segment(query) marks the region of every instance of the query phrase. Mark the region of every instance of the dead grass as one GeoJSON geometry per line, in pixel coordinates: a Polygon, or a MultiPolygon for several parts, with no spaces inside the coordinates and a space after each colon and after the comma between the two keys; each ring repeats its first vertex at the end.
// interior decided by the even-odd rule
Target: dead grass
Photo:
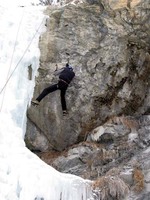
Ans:
{"type": "Polygon", "coordinates": [[[139,4],[140,2],[140,0],[120,0],[112,1],[114,0],[109,0],[109,1],[111,8],[117,10],[115,9],[128,8],[133,8],[139,4]]]}
{"type": "Polygon", "coordinates": [[[56,159],[61,156],[65,156],[67,154],[64,152],[50,151],[52,152],[41,152],[36,154],[39,158],[48,164],[51,165],[52,162],[56,159]]]}
{"type": "Polygon", "coordinates": [[[117,176],[112,176],[108,175],[110,176],[104,176],[100,178],[93,183],[93,189],[99,200],[121,200],[125,198],[129,191],[129,189],[127,185],[125,184],[123,180],[122,180],[117,176]]]}
{"type": "Polygon", "coordinates": [[[106,123],[106,125],[110,123],[113,124],[122,125],[126,128],[130,129],[131,132],[137,132],[137,131],[139,128],[139,124],[137,120],[133,118],[132,118],[129,116],[112,116],[106,123]]]}
{"type": "Polygon", "coordinates": [[[141,192],[144,188],[144,177],[143,173],[141,169],[136,168],[133,170],[133,174],[134,186],[134,191],[137,192],[141,192]]]}

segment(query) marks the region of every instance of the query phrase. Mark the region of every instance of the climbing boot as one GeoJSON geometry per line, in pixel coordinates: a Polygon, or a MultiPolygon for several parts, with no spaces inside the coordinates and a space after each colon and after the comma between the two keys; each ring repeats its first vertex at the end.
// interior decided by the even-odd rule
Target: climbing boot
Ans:
{"type": "Polygon", "coordinates": [[[36,100],[32,100],[34,101],[31,101],[31,104],[34,106],[38,106],[40,102],[36,100]]]}
{"type": "Polygon", "coordinates": [[[63,110],[63,116],[69,115],[67,114],[69,113],[65,110],[63,110]]]}

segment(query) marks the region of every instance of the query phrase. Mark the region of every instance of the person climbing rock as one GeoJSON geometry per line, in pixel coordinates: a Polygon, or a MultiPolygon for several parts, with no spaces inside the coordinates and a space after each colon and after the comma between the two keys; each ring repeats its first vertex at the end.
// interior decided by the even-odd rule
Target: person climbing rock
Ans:
{"type": "Polygon", "coordinates": [[[55,69],[54,75],[59,75],[59,80],[57,84],[54,84],[44,89],[40,95],[35,99],[37,100],[33,100],[32,99],[31,104],[35,106],[39,105],[41,100],[47,95],[50,93],[51,93],[59,89],[60,91],[61,103],[63,114],[64,115],[66,115],[68,113],[67,110],[66,101],[65,97],[66,91],[69,85],[73,78],[74,78],[75,74],[72,67],[67,63],[65,67],[64,67],[59,70],[58,71],[58,67],[56,64],[56,71],[55,69]]]}

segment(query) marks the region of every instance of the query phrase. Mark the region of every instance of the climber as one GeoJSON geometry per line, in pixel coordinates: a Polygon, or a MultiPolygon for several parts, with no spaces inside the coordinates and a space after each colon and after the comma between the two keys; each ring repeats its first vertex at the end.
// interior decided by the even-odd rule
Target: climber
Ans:
{"type": "Polygon", "coordinates": [[[56,64],[56,69],[54,73],[54,75],[59,75],[59,80],[57,84],[54,84],[44,89],[40,95],[36,98],[36,100],[31,101],[31,104],[35,106],[39,105],[40,101],[47,95],[50,93],[51,93],[59,89],[60,90],[61,102],[62,109],[63,113],[63,115],[66,115],[68,113],[67,110],[66,102],[65,97],[66,91],[68,87],[68,86],[72,80],[74,78],[75,74],[72,67],[71,67],[68,62],[65,67],[64,67],[59,70],[58,71],[58,67],[56,64]]]}

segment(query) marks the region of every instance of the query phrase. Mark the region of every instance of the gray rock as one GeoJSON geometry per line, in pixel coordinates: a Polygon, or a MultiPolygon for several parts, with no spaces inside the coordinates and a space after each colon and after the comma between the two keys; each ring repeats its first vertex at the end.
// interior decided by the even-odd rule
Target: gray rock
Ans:
{"type": "MultiPolygon", "coordinates": [[[[69,56],[71,65],[73,66],[76,73],[76,77],[68,89],[66,97],[69,114],[68,118],[63,118],[60,104],[59,91],[49,95],[43,99],[39,107],[35,109],[31,107],[28,111],[28,119],[26,136],[30,138],[29,134],[36,135],[38,129],[40,135],[43,134],[47,141],[45,149],[53,149],[61,151],[73,144],[83,140],[86,136],[87,132],[102,124],[108,118],[113,115],[123,114],[128,115],[139,115],[145,113],[148,108],[149,91],[149,77],[148,79],[150,57],[148,51],[148,43],[147,43],[149,27],[147,26],[148,20],[146,11],[148,2],[141,1],[142,8],[131,2],[132,10],[124,10],[124,6],[117,1],[113,5],[112,1],[103,1],[98,5],[94,4],[92,5],[84,4],[76,6],[71,5],[57,9],[48,8],[46,12],[49,17],[46,22],[47,30],[42,36],[39,44],[41,52],[39,75],[36,80],[36,84],[34,98],[36,98],[43,89],[53,83],[57,82],[57,78],[53,76],[56,62],[59,68],[65,65],[69,56]],[[131,17],[134,12],[140,13],[141,10],[143,18],[135,17],[131,17]],[[137,36],[135,33],[144,28],[144,32],[139,32],[137,36]],[[38,127],[35,133],[34,125],[38,127]],[[115,8],[119,5],[120,11],[115,8]],[[127,18],[131,19],[127,22],[127,18]]],[[[35,142],[33,147],[37,149],[39,144],[35,142]]],[[[35,141],[37,140],[35,135],[35,141]]]]}
{"type": "Polygon", "coordinates": [[[31,106],[28,110],[28,114],[27,129],[25,138],[27,147],[34,151],[36,150],[53,152],[52,150],[60,151],[61,153],[55,157],[47,160],[53,166],[58,170],[62,172],[75,174],[93,180],[104,175],[113,168],[119,168],[119,176],[127,183],[131,186],[129,195],[126,200],[144,199],[148,199],[150,187],[149,181],[150,173],[150,163],[149,148],[150,140],[149,136],[150,130],[149,104],[150,100],[150,81],[149,76],[150,72],[149,37],[149,0],[117,1],[119,0],[103,0],[99,1],[89,1],[78,6],[70,5],[56,9],[48,8],[46,13],[49,17],[46,23],[47,30],[41,37],[39,46],[41,53],[39,75],[36,79],[36,84],[33,98],[36,98],[43,89],[53,83],[57,83],[57,78],[52,74],[57,63],[59,68],[65,65],[68,58],[76,73],[76,76],[67,91],[66,97],[69,115],[63,118],[61,109],[59,91],[45,97],[37,108],[31,106]],[[136,183],[132,175],[137,163],[144,176],[144,186],[139,194],[135,193],[134,188],[136,183]],[[139,128],[135,128],[132,120],[123,124],[114,123],[110,126],[106,126],[106,122],[114,116],[123,116],[121,115],[133,117],[139,122],[139,128]],[[104,130],[92,138],[91,134],[99,127],[105,127],[104,130]]]}

